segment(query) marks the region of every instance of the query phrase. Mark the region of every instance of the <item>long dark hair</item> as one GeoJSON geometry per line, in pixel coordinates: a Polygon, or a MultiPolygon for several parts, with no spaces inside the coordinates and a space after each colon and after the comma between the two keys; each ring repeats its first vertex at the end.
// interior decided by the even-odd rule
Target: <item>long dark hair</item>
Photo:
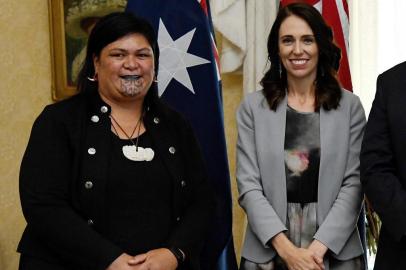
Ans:
{"type": "Polygon", "coordinates": [[[287,78],[286,71],[280,60],[279,53],[279,32],[282,22],[288,17],[294,15],[306,21],[312,30],[319,50],[319,56],[317,69],[315,110],[319,110],[322,107],[327,110],[336,109],[339,105],[341,97],[341,88],[336,78],[337,73],[341,56],[341,50],[333,43],[333,33],[330,27],[326,23],[317,9],[310,5],[303,3],[294,3],[281,8],[273,25],[270,32],[267,43],[268,59],[271,63],[270,69],[265,74],[261,81],[264,90],[264,94],[271,109],[275,110],[286,94],[287,84],[287,78]]]}
{"type": "MultiPolygon", "coordinates": [[[[95,68],[93,62],[93,56],[100,57],[101,50],[109,44],[127,35],[134,33],[141,34],[146,38],[154,53],[155,75],[156,77],[158,73],[159,61],[159,50],[155,33],[149,22],[130,13],[126,12],[115,12],[103,17],[96,23],[89,36],[87,45],[86,58],[78,76],[78,91],[86,93],[87,92],[97,91],[98,86],[97,82],[88,81],[88,78],[92,78],[95,73],[95,68]]],[[[153,83],[146,96],[145,99],[147,101],[157,97],[157,84],[153,83]]],[[[145,105],[148,102],[144,102],[145,105]]]]}

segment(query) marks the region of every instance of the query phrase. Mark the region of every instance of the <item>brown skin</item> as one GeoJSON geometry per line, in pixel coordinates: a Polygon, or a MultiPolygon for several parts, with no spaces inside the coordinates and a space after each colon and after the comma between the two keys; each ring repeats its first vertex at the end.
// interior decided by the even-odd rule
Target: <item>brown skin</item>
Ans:
{"type": "Polygon", "coordinates": [[[125,253],[124,253],[114,260],[106,270],[136,270],[135,266],[128,263],[130,261],[134,258],[133,257],[125,253]]]}
{"type": "Polygon", "coordinates": [[[178,267],[178,263],[175,257],[169,249],[163,248],[155,249],[143,254],[140,254],[134,257],[124,253],[115,260],[106,270],[174,270],[178,267]]]}
{"type": "MultiPolygon", "coordinates": [[[[102,49],[99,57],[95,56],[93,61],[97,77],[99,87],[98,91],[102,99],[111,106],[111,113],[123,129],[125,133],[117,126],[115,128],[120,138],[127,138],[125,134],[131,134],[141,115],[144,99],[153,82],[155,76],[154,65],[154,54],[151,46],[143,35],[135,33],[125,36],[109,44],[102,49]],[[122,75],[136,75],[140,76],[138,87],[136,93],[130,92],[123,86],[122,75]]],[[[175,270],[178,265],[176,258],[168,249],[161,248],[149,251],[144,254],[140,254],[134,257],[124,253],[111,263],[107,270],[175,270]]],[[[145,127],[141,125],[140,133],[145,132],[145,127]]],[[[116,125],[113,120],[112,124],[116,125]]]]}
{"type": "Polygon", "coordinates": [[[140,34],[129,34],[109,44],[102,49],[99,57],[94,56],[94,64],[99,86],[98,90],[101,97],[105,102],[111,106],[113,116],[120,124],[129,135],[132,131],[141,114],[144,99],[152,83],[155,75],[154,68],[154,57],[152,48],[145,37],[140,34]],[[123,82],[122,75],[140,75],[138,93],[134,94],[126,92],[122,86],[123,82]]]}
{"type": "Polygon", "coordinates": [[[178,266],[177,260],[169,249],[163,248],[152,250],[144,254],[138,255],[134,257],[134,259],[128,262],[131,265],[136,266],[136,270],[175,270],[178,266]]]}

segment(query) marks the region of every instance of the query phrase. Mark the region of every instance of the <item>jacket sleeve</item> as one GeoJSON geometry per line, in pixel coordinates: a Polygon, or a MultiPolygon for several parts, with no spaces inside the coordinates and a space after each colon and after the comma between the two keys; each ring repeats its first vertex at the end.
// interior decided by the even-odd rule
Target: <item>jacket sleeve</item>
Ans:
{"type": "Polygon", "coordinates": [[[193,265],[192,269],[196,269],[199,262],[200,253],[209,230],[210,224],[215,207],[214,193],[209,185],[207,173],[202,154],[198,143],[194,135],[192,128],[188,122],[182,118],[182,122],[177,129],[181,131],[179,139],[181,143],[183,154],[182,159],[186,172],[186,177],[183,189],[181,205],[182,210],[177,223],[168,240],[168,245],[179,248],[186,254],[187,263],[193,265]]]}
{"type": "Polygon", "coordinates": [[[90,227],[84,219],[74,210],[70,201],[70,185],[72,181],[73,155],[65,125],[58,120],[54,111],[47,107],[36,120],[33,126],[28,144],[21,164],[19,188],[22,207],[28,226],[35,236],[41,242],[50,250],[50,254],[56,254],[57,259],[92,269],[106,269],[112,261],[122,253],[120,249],[105,239],[90,227]]]}
{"type": "Polygon", "coordinates": [[[347,157],[345,169],[341,186],[338,195],[326,217],[318,229],[314,237],[325,245],[333,252],[337,255],[339,254],[356,227],[357,222],[361,208],[363,198],[360,177],[359,165],[360,167],[359,157],[365,122],[365,113],[358,97],[351,99],[350,112],[350,119],[349,142],[347,152],[347,157]]]}
{"type": "MultiPolygon", "coordinates": [[[[361,179],[365,193],[381,220],[385,229],[395,241],[400,241],[402,237],[406,234],[406,190],[401,184],[397,174],[393,149],[394,145],[391,139],[391,128],[388,121],[388,110],[387,106],[390,106],[387,101],[388,89],[384,89],[385,78],[380,75],[377,81],[377,89],[375,97],[369,117],[362,146],[361,159],[361,179]]],[[[393,133],[398,131],[393,128],[393,133]]]]}
{"type": "Polygon", "coordinates": [[[248,97],[243,102],[238,110],[237,115],[238,138],[237,145],[237,170],[236,174],[239,193],[239,202],[241,206],[247,214],[248,222],[251,229],[265,247],[269,240],[277,234],[287,229],[267,199],[264,194],[260,172],[257,157],[255,135],[255,129],[253,112],[248,97]]]}

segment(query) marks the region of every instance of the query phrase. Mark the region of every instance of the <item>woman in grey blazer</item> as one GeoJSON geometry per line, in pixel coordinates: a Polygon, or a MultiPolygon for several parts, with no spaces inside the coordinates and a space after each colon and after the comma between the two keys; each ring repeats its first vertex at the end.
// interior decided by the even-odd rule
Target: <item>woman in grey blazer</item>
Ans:
{"type": "Polygon", "coordinates": [[[248,224],[242,251],[241,270],[288,269],[317,269],[352,270],[363,268],[361,257],[363,251],[359,234],[356,226],[362,203],[362,195],[359,176],[359,153],[365,121],[364,111],[358,97],[340,87],[336,78],[340,57],[340,50],[333,42],[332,32],[316,9],[307,4],[291,4],[281,9],[271,30],[268,40],[268,53],[271,66],[262,79],[263,90],[247,95],[238,111],[237,177],[240,204],[247,214],[248,224]]]}

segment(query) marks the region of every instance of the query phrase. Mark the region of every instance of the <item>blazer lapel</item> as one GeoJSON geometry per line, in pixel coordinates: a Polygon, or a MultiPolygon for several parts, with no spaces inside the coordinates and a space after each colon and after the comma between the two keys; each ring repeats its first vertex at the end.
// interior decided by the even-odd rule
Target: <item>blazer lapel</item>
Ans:
{"type": "MultiPolygon", "coordinates": [[[[262,175],[262,179],[264,190],[268,197],[271,201],[275,211],[281,217],[282,222],[286,224],[287,205],[286,182],[286,177],[284,157],[284,145],[286,121],[287,98],[286,95],[277,108],[275,112],[270,110],[268,106],[266,106],[266,112],[259,113],[265,118],[261,122],[262,127],[264,130],[260,132],[257,132],[257,141],[260,143],[258,147],[264,149],[258,149],[258,151],[263,154],[259,156],[259,164],[263,172],[262,175]]],[[[264,99],[264,106],[267,105],[264,99]]]]}
{"type": "Polygon", "coordinates": [[[335,169],[335,160],[338,148],[336,136],[339,136],[340,132],[336,127],[338,125],[337,120],[338,120],[337,116],[338,110],[333,110],[327,111],[322,108],[320,110],[320,161],[319,170],[318,193],[318,200],[317,221],[319,225],[324,219],[325,213],[327,213],[331,207],[330,203],[325,199],[332,197],[327,194],[329,190],[335,190],[331,187],[335,182],[334,177],[336,176],[335,169]]]}

